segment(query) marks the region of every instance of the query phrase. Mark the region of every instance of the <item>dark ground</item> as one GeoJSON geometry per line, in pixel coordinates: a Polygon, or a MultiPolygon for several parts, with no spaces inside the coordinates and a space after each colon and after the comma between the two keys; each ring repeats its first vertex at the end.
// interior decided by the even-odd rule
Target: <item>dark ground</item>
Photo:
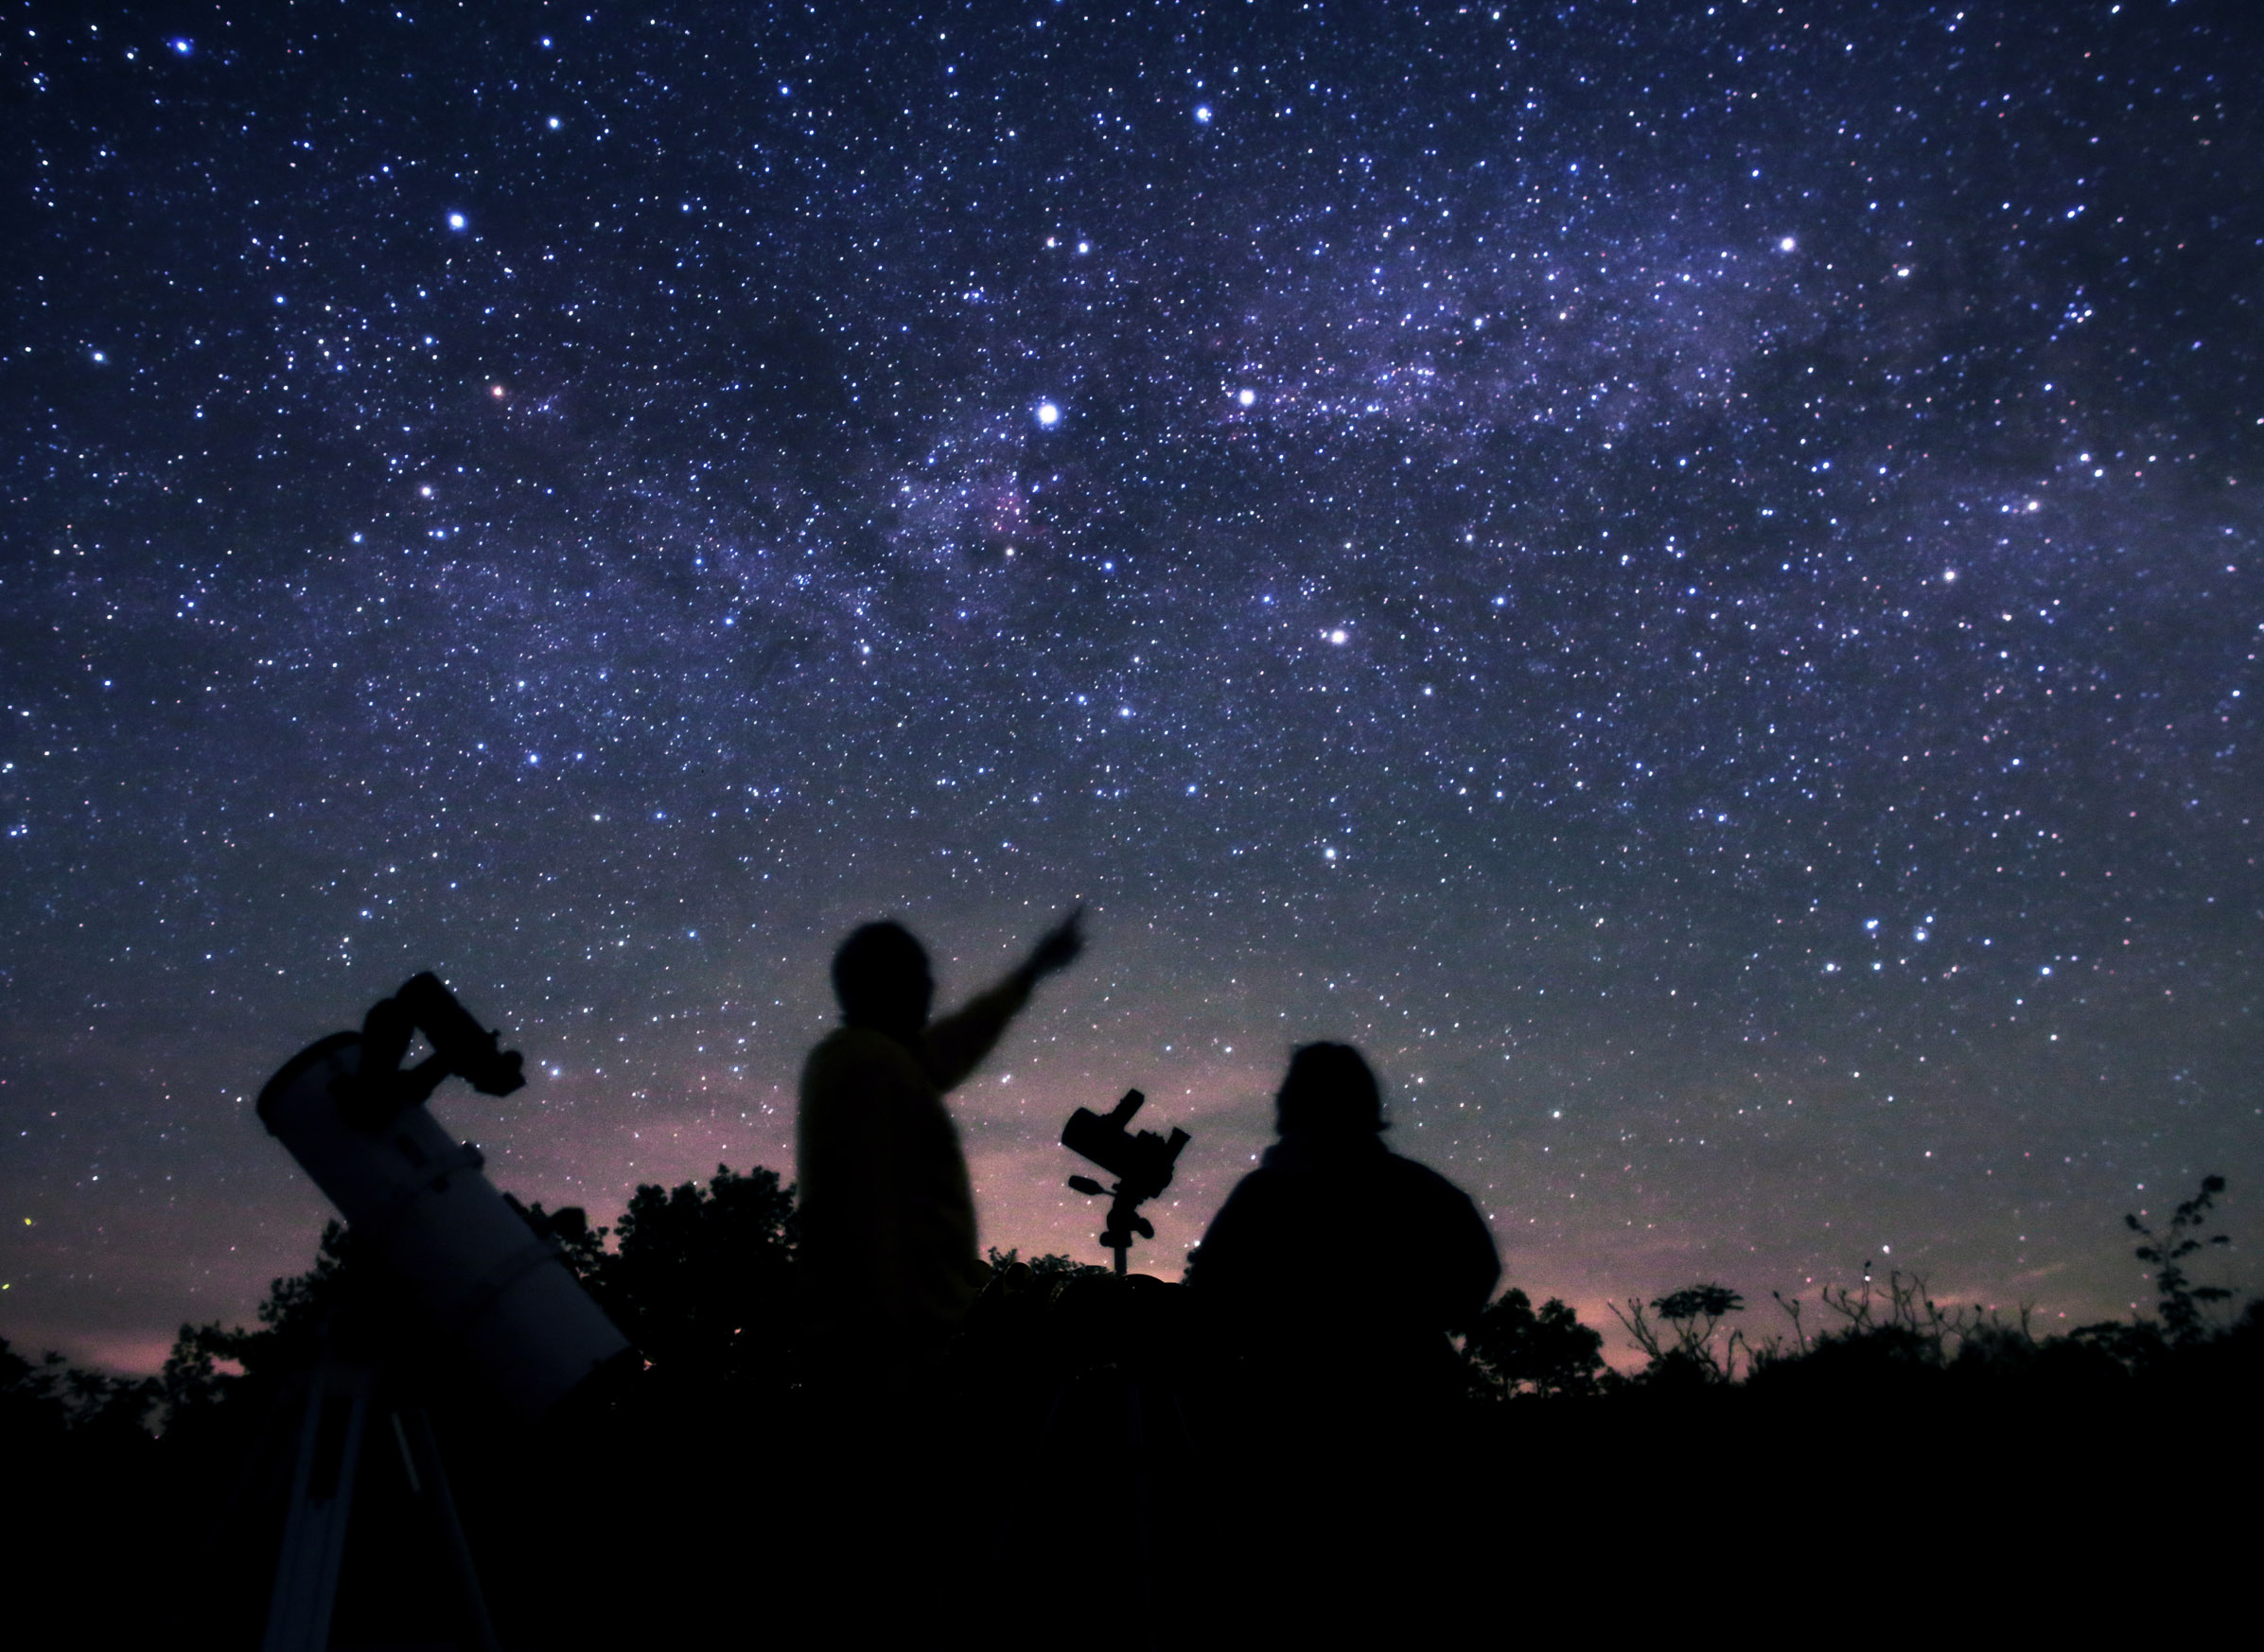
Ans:
{"type": "MultiPolygon", "coordinates": [[[[1156,1327],[1179,1293],[1161,1287],[1131,1309],[1100,1290],[1099,1320],[1128,1311],[1154,1356],[1138,1388],[1138,1449],[1126,1381],[1122,1318],[1046,1345],[1009,1337],[923,1380],[843,1405],[691,1386],[650,1368],[611,1404],[530,1432],[482,1415],[476,1400],[430,1394],[469,1540],[505,1647],[874,1643],[1121,1647],[1422,1639],[1807,1634],[1829,1625],[1932,1635],[2130,1625],[2175,1636],[2238,1607],[2254,1548],[2260,1322],[2137,1367],[2063,1341],[1946,1366],[1888,1333],[1834,1344],[1735,1386],[1658,1381],[1597,1397],[1438,1404],[1210,1365],[1156,1327]]],[[[123,1428],[43,1432],[14,1415],[8,1475],[9,1620],[97,1645],[256,1645],[279,1526],[292,1396],[282,1387],[151,1436],[123,1428]]],[[[382,1430],[364,1458],[334,1634],[341,1648],[450,1643],[462,1613],[443,1553],[382,1430]]]]}

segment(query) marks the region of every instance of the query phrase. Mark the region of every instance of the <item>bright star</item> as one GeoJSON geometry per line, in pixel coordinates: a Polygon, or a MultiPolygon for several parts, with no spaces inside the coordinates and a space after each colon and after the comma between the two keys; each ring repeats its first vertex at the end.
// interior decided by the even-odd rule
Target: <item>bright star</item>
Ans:
{"type": "Polygon", "coordinates": [[[1255,391],[1248,388],[1241,389],[1237,397],[1238,404],[1244,408],[1253,407],[1256,398],[1255,391]]]}
{"type": "Polygon", "coordinates": [[[1797,239],[1792,236],[1788,235],[1781,238],[1778,244],[1781,252],[1789,254],[1797,250],[1797,239]]]}
{"type": "Polygon", "coordinates": [[[451,212],[448,218],[448,226],[454,231],[463,231],[466,226],[467,221],[465,216],[460,212],[451,212]]]}
{"type": "Polygon", "coordinates": [[[1198,105],[1194,112],[1194,117],[1198,124],[1208,125],[1212,118],[1212,109],[1207,105],[1198,105]]]}
{"type": "Polygon", "coordinates": [[[1040,403],[1036,411],[1036,420],[1042,427],[1051,428],[1058,424],[1061,417],[1061,410],[1054,402],[1047,400],[1040,403]]]}

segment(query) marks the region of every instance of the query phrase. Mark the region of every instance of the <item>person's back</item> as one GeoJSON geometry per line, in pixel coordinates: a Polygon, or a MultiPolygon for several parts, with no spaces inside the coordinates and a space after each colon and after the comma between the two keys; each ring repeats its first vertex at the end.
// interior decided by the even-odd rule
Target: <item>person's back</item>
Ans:
{"type": "Polygon", "coordinates": [[[1233,1191],[1189,1262],[1188,1282],[1245,1345],[1269,1363],[1293,1364],[1322,1387],[1361,1390],[1380,1381],[1395,1390],[1451,1385],[1452,1359],[1446,1334],[1483,1309],[1501,1273],[1490,1232],[1467,1196],[1439,1173],[1387,1151],[1376,1133],[1384,1128],[1374,1077],[1357,1051],[1339,1044],[1300,1048],[1278,1098],[1282,1137],[1233,1191]]]}
{"type": "Polygon", "coordinates": [[[1221,1565],[1273,1580],[1263,1595],[1227,1600],[1231,1632],[1247,1639],[1336,1638],[1378,1611],[1403,1612],[1412,1598],[1435,1610],[1467,1576],[1443,1561],[1468,1543],[1474,1531],[1453,1425],[1462,1376],[1448,1332],[1481,1311],[1501,1274],[1491,1236],[1471,1201],[1446,1177],[1383,1148],[1379,1092],[1363,1058],[1346,1045],[1313,1045],[1298,1049],[1277,1100],[1281,1138],[1234,1190],[1191,1257],[1186,1280],[1227,1361],[1208,1409],[1224,1436],[1236,1440],[1235,1467],[1213,1490],[1219,1529],[1237,1534],[1221,1565]]]}

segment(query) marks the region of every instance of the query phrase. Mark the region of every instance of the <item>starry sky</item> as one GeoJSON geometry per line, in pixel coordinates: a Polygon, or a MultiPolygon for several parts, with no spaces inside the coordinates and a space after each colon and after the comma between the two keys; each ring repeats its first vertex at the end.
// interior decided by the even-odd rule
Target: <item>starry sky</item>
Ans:
{"type": "MultiPolygon", "coordinates": [[[[2226,1173],[2233,1229],[2263,1174],[2255,738],[2264,496],[2264,17],[2238,4],[1099,5],[7,6],[0,616],[0,1335],[148,1369],[182,1319],[245,1318],[272,1275],[306,1265],[326,1207],[250,1109],[269,1071],[426,967],[526,1053],[534,1081],[502,1101],[445,1089],[434,1108],[521,1195],[612,1217],[635,1185],[791,1161],[794,1075],[833,1014],[825,963],[853,923],[898,914],[932,942],[946,1000],[984,986],[1075,901],[1092,940],[956,1098],[990,1243],[1101,1257],[1059,1124],[1136,1084],[1195,1139],[1134,1262],[1168,1276],[1270,1132],[1270,1095],[1294,1041],[1354,1040],[1385,1078],[1395,1146],[1460,1180],[1491,1219],[1512,1283],[1581,1308],[1717,1277],[1759,1303],[1903,1265],[1947,1301],[2034,1305],[2047,1327],[2123,1312],[2148,1294],[2119,1221],[2226,1173]]],[[[1378,1241],[1348,1222],[1314,1262],[1378,1241]]]]}

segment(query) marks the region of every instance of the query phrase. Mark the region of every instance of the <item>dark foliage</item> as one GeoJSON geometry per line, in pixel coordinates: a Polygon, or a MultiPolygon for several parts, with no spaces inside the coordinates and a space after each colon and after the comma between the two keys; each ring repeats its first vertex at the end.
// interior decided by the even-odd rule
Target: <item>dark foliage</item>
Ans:
{"type": "Polygon", "coordinates": [[[159,1380],[124,1378],[74,1367],[51,1350],[37,1364],[20,1356],[0,1337],[0,1439],[22,1446],[35,1441],[58,1445],[70,1438],[79,1440],[138,1438],[158,1405],[163,1393],[159,1380]]]}
{"type": "MultiPolygon", "coordinates": [[[[2098,1386],[2162,1368],[2176,1353],[2255,1337],[2255,1314],[2212,1334],[2205,1311],[2234,1292],[2189,1280],[2186,1260],[2227,1237],[2203,1233],[2224,1179],[2211,1175],[2158,1235],[2135,1215],[2125,1218],[2160,1288],[2157,1318],[2086,1326],[2051,1339],[1977,1309],[1938,1305],[1914,1274],[1821,1293],[1836,1327],[1812,1334],[1798,1301],[1776,1296],[1793,1323],[1794,1340],[1751,1344],[1725,1324],[1746,1305],[1729,1286],[1707,1282],[1613,1309],[1650,1362],[1639,1380],[1656,1387],[1727,1383],[1745,1374],[1761,1393],[1828,1382],[1905,1385],[1915,1372],[2098,1386]]],[[[580,1207],[524,1210],[661,1373],[703,1387],[779,1393],[799,1381],[795,1190],[771,1170],[719,1169],[707,1184],[641,1185],[614,1226],[593,1225],[580,1207]]],[[[351,1236],[335,1221],[325,1225],[308,1271],[274,1280],[253,1327],[184,1326],[159,1378],[132,1380],[75,1369],[51,1353],[35,1365],[0,1343],[0,1427],[16,1441],[199,1429],[246,1393],[264,1397],[310,1362],[356,1273],[351,1236]]],[[[1461,1340],[1474,1392],[1491,1396],[1599,1397],[1621,1383],[1602,1359],[1602,1337],[1559,1299],[1536,1307],[1514,1288],[1487,1308],[1461,1340]]],[[[994,1368],[1012,1347],[1031,1354],[1039,1328],[1060,1318],[1064,1289],[1110,1271],[1065,1257],[992,1249],[992,1282],[972,1321],[963,1364],[994,1368]]]]}
{"type": "MultiPolygon", "coordinates": [[[[1852,1442],[1867,1429],[1901,1429],[1959,1455],[2018,1462],[2027,1514],[2072,1543],[2074,1510],[2094,1509],[2102,1526],[2179,1454],[2235,1437],[2264,1368],[2264,1309],[2212,1330],[2206,1311],[2231,1293],[2186,1277],[2222,1181],[2211,1176],[2157,1236],[2132,1221],[2162,1290],[2157,1316],[2039,1337],[2026,1320],[1935,1301],[1919,1276],[1900,1274],[1821,1293],[1822,1330],[1781,1296],[1792,1335],[1751,1342],[1728,1325],[1746,1306],[1738,1292],[1711,1281],[1628,1305],[1619,1315],[1650,1362],[1633,1380],[1604,1364],[1602,1337],[1562,1302],[1507,1290],[1461,1336],[1471,1394],[1485,1398],[1414,1431],[1395,1426],[1388,1454],[1360,1456],[1351,1415],[1284,1411],[1287,1391],[1241,1392],[1187,1292],[1061,1256],[991,1252],[992,1277],[950,1357],[887,1415],[846,1414],[879,1463],[918,1462],[943,1495],[1001,1526],[1103,1495],[1119,1538],[1136,1461],[1161,1494],[1219,1512],[1186,1540],[1217,1560],[1302,1565],[1360,1525],[1350,1499],[1389,1467],[1394,1533],[1369,1537],[1409,1567],[1503,1530],[1502,1486],[1524,1485],[1554,1510],[1534,1555],[1571,1577],[1591,1562],[1580,1533],[1621,1519],[1614,1489],[1700,1449],[1708,1462],[1766,1464],[1787,1440],[1852,1442]],[[1127,1459],[1127,1404],[1142,1394],[1146,1446],[1127,1459]]],[[[737,1594],[721,1585],[763,1553],[772,1591],[843,1564],[800,1528],[793,1487],[867,1484],[826,1457],[822,1430],[844,1415],[814,1405],[794,1277],[795,1191],[771,1171],[720,1169],[706,1184],[641,1187],[610,1228],[574,1208],[526,1211],[652,1362],[603,1419],[524,1439],[497,1433],[435,1379],[424,1391],[445,1439],[467,1524],[512,1644],[624,1636],[648,1626],[646,1578],[665,1574],[706,1604],[683,1608],[713,1636],[737,1624],[737,1594]],[[753,1462],[760,1489],[717,1502],[753,1462]]],[[[167,1608],[255,1629],[273,1550],[297,1388],[342,1304],[434,1372],[449,1364],[435,1334],[390,1307],[345,1230],[330,1223],[307,1272],[273,1281],[253,1327],[185,1326],[160,1378],[130,1380],[26,1359],[0,1344],[0,1454],[35,1491],[18,1506],[47,1513],[13,1538],[30,1565],[75,1576],[72,1534],[118,1508],[169,1510],[179,1533],[165,1560],[185,1608],[149,1607],[153,1633],[167,1608]]],[[[349,1577],[340,1620],[378,1638],[395,1567],[424,1568],[413,1503],[385,1482],[380,1451],[371,1470],[363,1582],[349,1577]]],[[[1960,1519],[1857,1478],[1843,1520],[1895,1508],[1952,1534],[1960,1519]]],[[[1706,1534],[1670,1521],[1658,1536],[1678,1563],[1706,1555],[1706,1534]]],[[[1025,1589],[1049,1613],[1086,1608],[1082,1584],[1025,1589]]],[[[1786,1513],[1775,1538],[1799,1554],[1811,1522],[1786,1513]]],[[[1798,1507],[1836,1507],[1828,1481],[1798,1507]]],[[[1647,1550],[1641,1530],[1615,1539],[1614,1553],[1647,1550]]]]}
{"type": "Polygon", "coordinates": [[[549,1214],[538,1204],[528,1209],[529,1221],[557,1241],[591,1293],[626,1334],[671,1380],[781,1390],[794,1382],[799,1316],[794,1268],[797,1224],[794,1188],[766,1168],[741,1174],[721,1164],[708,1185],[640,1186],[614,1228],[592,1227],[578,1206],[549,1214]]]}
{"type": "Polygon", "coordinates": [[[312,1364],[325,1328],[344,1296],[351,1243],[345,1225],[334,1219],[326,1222],[318,1241],[313,1265],[305,1273],[272,1280],[268,1295],[255,1307],[256,1329],[209,1323],[201,1327],[182,1326],[162,1378],[170,1405],[177,1410],[221,1397],[228,1385],[218,1370],[222,1361],[239,1367],[245,1378],[271,1380],[312,1364]]]}
{"type": "Polygon", "coordinates": [[[1030,1258],[1025,1263],[1020,1260],[1018,1248],[1002,1251],[994,1246],[989,1249],[988,1261],[994,1274],[1002,1274],[1017,1266],[1025,1267],[1039,1280],[1062,1279],[1109,1274],[1112,1270],[1104,1265],[1080,1263],[1062,1254],[1043,1254],[1030,1258]]]}
{"type": "Polygon", "coordinates": [[[1465,1337],[1464,1349],[1483,1392],[1498,1395],[1588,1396],[1597,1393],[1608,1372],[1602,1354],[1602,1333],[1580,1324],[1573,1310],[1559,1299],[1550,1298],[1536,1312],[1523,1290],[1512,1289],[1484,1309],[1465,1337]]]}
{"type": "Polygon", "coordinates": [[[1717,1348],[1715,1338],[1724,1319],[1746,1306],[1738,1292],[1718,1284],[1702,1282],[1652,1300],[1648,1310],[1659,1316],[1655,1326],[1641,1300],[1630,1298],[1624,1309],[1613,1303],[1610,1309],[1651,1362],[1641,1379],[1657,1386],[1680,1386],[1734,1380],[1740,1353],[1745,1352],[1749,1368],[1751,1357],[1741,1331],[1729,1331],[1717,1348]]]}
{"type": "Polygon", "coordinates": [[[2134,1249],[2136,1258],[2154,1267],[2159,1300],[2158,1314],[2164,1335],[2178,1344],[2192,1344],[2207,1335],[2206,1307],[2227,1301],[2235,1294],[2229,1288],[2192,1284],[2184,1269],[2185,1260],[2209,1246],[2230,1245],[2228,1235],[2201,1236],[2215,1199],[2226,1186],[2221,1175],[2206,1175],[2197,1195],[2178,1204],[2166,1233],[2158,1235],[2135,1214],[2125,1214],[2126,1226],[2148,1241],[2134,1249]]]}

